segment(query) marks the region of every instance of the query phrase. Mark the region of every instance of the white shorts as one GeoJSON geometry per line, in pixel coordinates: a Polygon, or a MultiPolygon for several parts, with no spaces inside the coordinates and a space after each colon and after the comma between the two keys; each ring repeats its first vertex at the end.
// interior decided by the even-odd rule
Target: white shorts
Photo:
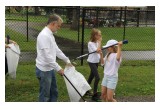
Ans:
{"type": "Polygon", "coordinates": [[[117,85],[118,79],[118,77],[116,76],[108,76],[104,75],[104,77],[102,81],[102,84],[101,85],[106,87],[110,89],[114,89],[114,91],[117,85]]]}

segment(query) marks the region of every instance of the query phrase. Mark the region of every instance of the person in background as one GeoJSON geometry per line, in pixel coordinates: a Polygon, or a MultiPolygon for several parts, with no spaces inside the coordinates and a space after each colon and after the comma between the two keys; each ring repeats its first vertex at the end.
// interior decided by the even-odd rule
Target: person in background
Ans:
{"type": "Polygon", "coordinates": [[[12,44],[16,44],[18,43],[13,40],[8,39],[10,38],[5,38],[5,48],[10,48],[8,44],[14,43],[12,44]]]}
{"type": "Polygon", "coordinates": [[[55,14],[51,16],[50,16],[48,20],[47,26],[43,28],[43,29],[39,34],[37,38],[37,43],[36,48],[37,48],[36,67],[36,75],[39,81],[40,86],[39,97],[39,101],[42,102],[56,102],[58,97],[58,93],[56,81],[55,72],[57,72],[61,75],[64,75],[64,71],[61,67],[56,61],[56,57],[57,57],[65,62],[67,66],[72,66],[72,65],[68,57],[66,57],[64,53],[58,47],[54,37],[53,33],[56,33],[60,28],[63,22],[62,18],[59,15],[55,14]]]}
{"type": "Polygon", "coordinates": [[[101,97],[103,101],[114,102],[116,102],[116,99],[113,98],[114,94],[114,91],[116,88],[118,80],[118,70],[122,61],[122,57],[121,53],[122,43],[123,45],[122,41],[118,42],[115,40],[109,40],[105,46],[103,46],[103,48],[108,47],[107,49],[107,53],[105,57],[103,59],[103,54],[104,53],[100,52],[101,65],[104,66],[104,76],[102,82],[102,84],[101,97]],[[113,46],[111,45],[115,44],[118,43],[118,46],[113,46]]]}
{"type": "MultiPolygon", "coordinates": [[[[18,44],[14,41],[9,39],[9,37],[6,38],[5,36],[5,49],[8,48],[10,48],[8,44],[14,43],[12,44],[18,44]]],[[[6,55],[5,56],[5,76],[8,72],[8,67],[6,55]]]]}
{"type": "MultiPolygon", "coordinates": [[[[95,101],[99,100],[99,96],[97,91],[98,87],[98,85],[100,78],[98,71],[98,65],[100,60],[100,56],[99,52],[101,51],[101,43],[102,39],[101,35],[101,31],[98,29],[93,28],[91,32],[90,42],[89,40],[88,45],[88,49],[89,53],[94,51],[98,51],[97,52],[89,55],[87,61],[89,65],[90,69],[90,74],[88,79],[88,83],[91,84],[93,79],[95,78],[93,92],[92,100],[96,100],[95,101]]],[[[91,94],[89,90],[87,93],[87,94],[91,94]]]]}

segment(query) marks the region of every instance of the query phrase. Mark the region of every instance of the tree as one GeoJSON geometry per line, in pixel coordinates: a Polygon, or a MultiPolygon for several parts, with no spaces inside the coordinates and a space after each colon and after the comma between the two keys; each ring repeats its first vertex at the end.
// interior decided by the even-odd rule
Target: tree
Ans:
{"type": "Polygon", "coordinates": [[[15,9],[19,14],[22,9],[22,6],[15,6],[15,9]]]}
{"type": "Polygon", "coordinates": [[[78,13],[78,9],[74,7],[73,6],[72,13],[72,18],[71,29],[73,30],[77,30],[78,28],[79,17],[78,13]]]}
{"type": "Polygon", "coordinates": [[[35,13],[35,15],[39,15],[40,14],[39,9],[40,8],[36,6],[34,7],[35,13]]]}
{"type": "Polygon", "coordinates": [[[53,13],[52,9],[55,8],[51,6],[47,6],[45,7],[44,8],[44,9],[47,15],[49,15],[53,13]]]}

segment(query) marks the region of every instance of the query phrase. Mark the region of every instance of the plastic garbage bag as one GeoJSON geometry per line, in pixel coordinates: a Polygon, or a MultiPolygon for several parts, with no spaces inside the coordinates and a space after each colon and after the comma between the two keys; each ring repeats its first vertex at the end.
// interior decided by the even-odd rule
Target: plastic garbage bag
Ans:
{"type": "Polygon", "coordinates": [[[19,60],[20,52],[19,46],[14,44],[9,44],[10,48],[7,48],[6,50],[6,54],[8,66],[8,72],[10,77],[15,79],[16,77],[16,72],[19,60]]]}
{"type": "Polygon", "coordinates": [[[80,96],[77,92],[78,91],[81,95],[82,96],[89,90],[92,88],[90,86],[84,77],[80,72],[76,71],[74,66],[72,67],[66,67],[64,71],[65,76],[69,79],[69,81],[64,77],[68,92],[70,99],[71,102],[77,102],[79,101],[81,97],[80,96]],[[72,87],[74,86],[77,90],[77,91],[72,87]],[[73,86],[69,83],[71,82],[73,85],[73,86]]]}

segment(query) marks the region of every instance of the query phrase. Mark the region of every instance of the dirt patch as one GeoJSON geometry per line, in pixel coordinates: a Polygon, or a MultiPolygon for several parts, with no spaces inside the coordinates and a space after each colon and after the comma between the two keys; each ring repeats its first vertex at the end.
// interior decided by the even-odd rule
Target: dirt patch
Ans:
{"type": "MultiPolygon", "coordinates": [[[[64,38],[54,35],[55,37],[56,42],[59,47],[66,55],[67,56],[69,56],[71,58],[75,58],[81,55],[81,46],[82,46],[81,42],[71,40],[64,38]]],[[[84,53],[88,53],[87,46],[88,45],[84,44],[84,53]]]]}
{"type": "MultiPolygon", "coordinates": [[[[128,96],[118,97],[118,96],[114,98],[119,102],[155,102],[155,96],[154,95],[151,95],[147,96],[128,96]]],[[[86,98],[84,99],[88,102],[96,102],[92,100],[91,99],[91,98],[86,98]]],[[[80,101],[81,102],[83,102],[82,98],[80,101]]],[[[99,101],[97,102],[101,102],[103,101],[99,101]]]]}
{"type": "Polygon", "coordinates": [[[155,102],[155,96],[153,95],[149,96],[131,96],[123,97],[119,97],[115,98],[118,100],[116,101],[123,102],[155,102]]]}

